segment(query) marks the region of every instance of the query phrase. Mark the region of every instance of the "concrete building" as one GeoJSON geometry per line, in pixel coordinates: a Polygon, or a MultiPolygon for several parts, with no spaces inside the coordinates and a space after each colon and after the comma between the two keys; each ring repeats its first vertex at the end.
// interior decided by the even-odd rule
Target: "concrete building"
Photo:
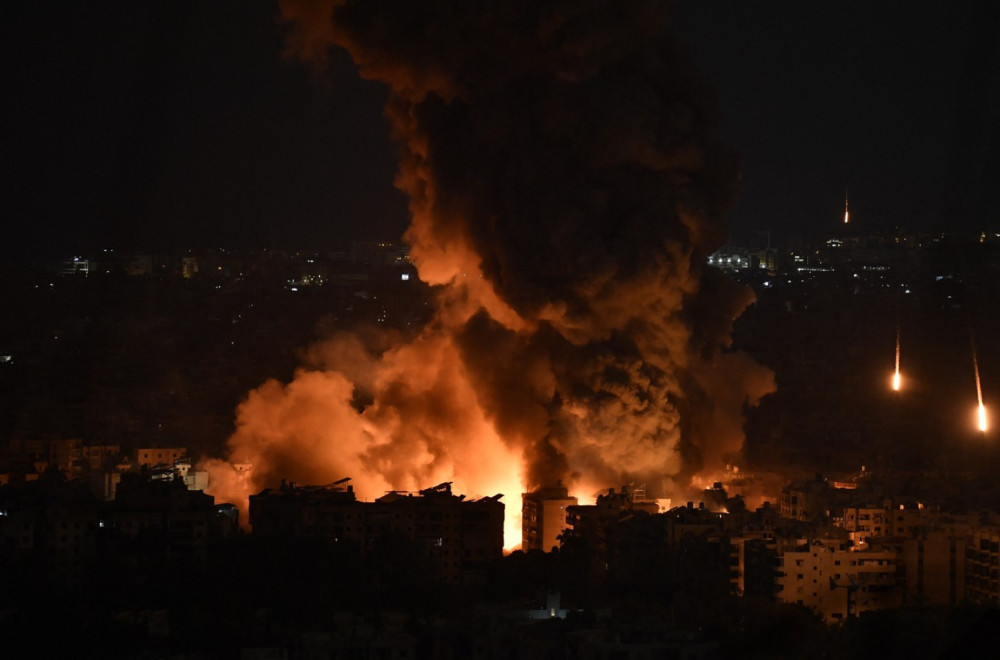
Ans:
{"type": "Polygon", "coordinates": [[[819,614],[830,624],[865,611],[890,608],[901,604],[901,592],[896,577],[897,554],[893,551],[853,551],[819,541],[815,541],[802,550],[786,552],[781,555],[776,583],[777,597],[781,601],[805,605],[819,614]]]}
{"type": "Polygon", "coordinates": [[[159,465],[171,465],[187,455],[187,449],[183,447],[174,447],[172,448],[138,448],[135,450],[136,454],[136,462],[138,466],[142,466],[153,467],[159,465]]]}
{"type": "Polygon", "coordinates": [[[874,550],[895,552],[898,558],[897,575],[903,590],[904,602],[922,605],[953,605],[959,603],[966,595],[966,559],[970,536],[950,529],[938,529],[923,532],[910,538],[893,537],[873,537],[868,545],[874,550]]]}
{"type": "Polygon", "coordinates": [[[481,583],[485,578],[485,563],[502,557],[504,507],[499,495],[466,501],[464,496],[452,495],[450,481],[431,488],[422,490],[417,494],[393,491],[379,498],[366,511],[374,533],[400,532],[417,541],[438,577],[454,584],[481,583]]]}
{"type": "Polygon", "coordinates": [[[450,481],[415,493],[392,491],[372,502],[359,502],[345,479],[328,485],[299,487],[284,482],[279,489],[267,489],[250,497],[250,521],[255,535],[293,539],[324,539],[335,542],[346,541],[356,543],[363,554],[380,539],[396,534],[415,541],[437,576],[452,584],[471,584],[483,579],[484,564],[502,556],[504,507],[500,495],[470,500],[463,495],[452,495],[450,481]]]}
{"type": "MultiPolygon", "coordinates": [[[[49,470],[37,480],[13,486],[0,486],[0,566],[7,568],[17,567],[12,573],[24,571],[40,584],[46,583],[79,584],[91,569],[97,546],[96,537],[99,516],[97,502],[90,497],[86,487],[77,481],[68,481],[61,472],[49,470]]],[[[0,569],[0,585],[10,576],[0,569]]]]}
{"type": "Polygon", "coordinates": [[[636,499],[632,490],[627,486],[622,486],[619,492],[612,487],[605,493],[599,494],[594,505],[573,504],[566,507],[566,521],[573,534],[591,540],[598,549],[604,548],[608,526],[626,515],[639,511],[651,514],[660,513],[657,502],[636,499]]]}
{"type": "Polygon", "coordinates": [[[841,524],[847,531],[856,548],[863,549],[867,544],[868,539],[874,536],[882,536],[890,534],[892,529],[892,522],[890,513],[886,507],[875,505],[864,505],[844,507],[841,524]]]}
{"type": "Polygon", "coordinates": [[[609,543],[613,538],[620,523],[627,518],[636,515],[653,515],[659,513],[659,506],[656,501],[637,499],[635,490],[623,485],[619,491],[611,487],[606,493],[599,494],[594,505],[570,505],[566,507],[566,520],[568,527],[564,533],[582,541],[593,551],[590,569],[593,576],[603,576],[608,568],[609,543]]]}
{"type": "Polygon", "coordinates": [[[522,550],[540,550],[548,552],[560,546],[559,535],[570,526],[567,517],[567,508],[578,504],[577,498],[570,496],[567,489],[560,481],[554,486],[545,487],[522,495],[522,550]]]}
{"type": "Polygon", "coordinates": [[[967,578],[966,585],[968,597],[974,601],[996,605],[1000,603],[1000,528],[981,528],[972,532],[970,544],[967,551],[967,578]]]}
{"type": "Polygon", "coordinates": [[[232,535],[236,530],[231,517],[219,513],[212,496],[199,492],[188,490],[180,480],[166,481],[155,481],[135,473],[125,473],[119,483],[114,501],[105,506],[100,525],[105,534],[115,542],[123,542],[129,553],[135,552],[134,548],[143,548],[147,553],[175,561],[202,562],[207,555],[208,549],[214,542],[232,535]]]}
{"type": "Polygon", "coordinates": [[[782,517],[800,521],[809,522],[829,516],[834,506],[833,487],[824,479],[818,475],[814,480],[792,483],[787,485],[782,489],[779,499],[779,512],[782,517]]]}
{"type": "Polygon", "coordinates": [[[768,534],[760,532],[752,533],[730,539],[730,587],[735,595],[769,599],[773,598],[775,581],[774,560],[777,554],[775,539],[768,534]]]}
{"type": "Polygon", "coordinates": [[[105,445],[83,445],[82,450],[82,458],[87,469],[92,470],[98,470],[117,460],[121,454],[121,445],[113,444],[105,445]]]}

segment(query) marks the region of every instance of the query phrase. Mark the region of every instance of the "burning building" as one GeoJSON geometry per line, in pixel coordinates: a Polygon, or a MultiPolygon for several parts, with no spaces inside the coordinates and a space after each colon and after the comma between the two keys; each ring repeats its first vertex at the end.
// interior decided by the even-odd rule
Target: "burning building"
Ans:
{"type": "MultiPolygon", "coordinates": [[[[623,3],[507,0],[488,4],[446,0],[415,3],[393,0],[284,1],[280,7],[291,26],[288,54],[324,66],[331,46],[349,51],[362,77],[382,82],[390,89],[385,112],[399,149],[398,187],[409,196],[412,221],[405,235],[418,276],[436,291],[435,316],[417,336],[406,340],[384,334],[342,335],[315,347],[292,383],[265,382],[240,407],[227,461],[211,461],[217,497],[246,502],[246,488],[236,486],[228,461],[253,463],[252,488],[273,487],[282,477],[322,484],[347,472],[367,494],[451,480],[464,492],[524,493],[561,480],[573,492],[595,492],[609,483],[646,482],[654,499],[686,489],[692,476],[716,474],[743,447],[742,411],[774,388],[773,375],[743,353],[728,350],[733,322],[753,296],[705,263],[726,240],[724,216],[737,197],[738,161],[718,140],[713,98],[669,34],[670,10],[658,0],[623,3]]],[[[521,529],[514,518],[507,523],[508,544],[521,529]]]]}

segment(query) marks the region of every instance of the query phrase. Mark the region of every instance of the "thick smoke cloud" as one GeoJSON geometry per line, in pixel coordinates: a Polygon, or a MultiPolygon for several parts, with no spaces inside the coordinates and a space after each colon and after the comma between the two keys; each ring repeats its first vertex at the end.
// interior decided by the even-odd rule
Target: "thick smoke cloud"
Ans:
{"type": "Polygon", "coordinates": [[[727,351],[733,321],[753,297],[705,268],[706,257],[725,241],[724,215],[736,199],[738,170],[735,160],[718,142],[711,96],[668,35],[669,9],[661,0],[477,1],[473,0],[286,0],[280,7],[290,25],[289,54],[322,66],[330,48],[346,48],[364,77],[384,82],[392,91],[385,111],[399,148],[398,186],[409,195],[412,223],[405,236],[421,278],[440,289],[438,315],[416,341],[375,352],[339,339],[338,355],[286,385],[266,384],[239,409],[239,429],[230,442],[234,459],[254,462],[256,485],[301,473],[322,481],[347,475],[397,487],[424,486],[442,474],[482,493],[494,473],[516,474],[517,486],[531,488],[561,480],[583,490],[639,480],[660,495],[700,470],[714,470],[742,446],[742,411],[774,388],[772,375],[745,356],[727,351]],[[299,422],[313,416],[310,405],[328,406],[322,439],[299,422]],[[284,439],[274,418],[290,406],[301,413],[284,439]],[[484,465],[483,449],[506,459],[484,465]],[[319,395],[303,394],[315,382],[319,395]]]}

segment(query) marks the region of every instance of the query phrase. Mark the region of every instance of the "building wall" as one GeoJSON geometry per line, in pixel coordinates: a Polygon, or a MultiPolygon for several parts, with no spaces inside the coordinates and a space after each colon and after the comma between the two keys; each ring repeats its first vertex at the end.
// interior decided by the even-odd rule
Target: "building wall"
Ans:
{"type": "Polygon", "coordinates": [[[567,516],[567,507],[577,505],[577,498],[569,496],[567,489],[560,484],[522,495],[522,549],[527,550],[541,550],[547,552],[559,547],[559,535],[570,526],[567,516]]]}
{"type": "Polygon", "coordinates": [[[730,583],[733,593],[742,596],[768,599],[773,598],[775,581],[773,559],[777,553],[775,541],[763,533],[747,535],[730,539],[730,583]]]}
{"type": "Polygon", "coordinates": [[[924,537],[904,539],[901,556],[905,572],[906,594],[920,604],[937,605],[956,605],[965,595],[965,580],[967,537],[957,536],[948,531],[928,532],[924,537]]]}
{"type": "Polygon", "coordinates": [[[980,602],[1000,604],[1000,528],[983,528],[973,531],[970,544],[967,553],[967,593],[970,599],[980,602]]]}
{"type": "Polygon", "coordinates": [[[566,514],[566,508],[577,503],[576,497],[569,499],[545,500],[542,504],[543,508],[541,530],[541,541],[542,549],[548,552],[560,546],[559,536],[568,526],[566,514]]]}
{"type": "Polygon", "coordinates": [[[849,532],[849,537],[858,548],[864,548],[871,537],[877,537],[891,534],[893,524],[890,513],[884,507],[870,506],[846,507],[843,511],[843,527],[849,532]]]}
{"type": "Polygon", "coordinates": [[[854,552],[815,543],[804,551],[785,552],[780,559],[780,568],[777,580],[777,596],[780,601],[802,604],[815,611],[830,624],[861,612],[892,607],[901,603],[900,592],[896,579],[896,552],[854,552]],[[853,603],[849,614],[848,610],[848,595],[853,603]]]}
{"type": "Polygon", "coordinates": [[[181,446],[174,448],[142,448],[136,449],[136,458],[138,466],[153,466],[163,464],[171,464],[187,455],[187,450],[181,446]]]}
{"type": "Polygon", "coordinates": [[[85,464],[92,470],[98,470],[104,466],[105,461],[117,458],[120,454],[121,450],[119,445],[83,445],[82,452],[85,464]]]}

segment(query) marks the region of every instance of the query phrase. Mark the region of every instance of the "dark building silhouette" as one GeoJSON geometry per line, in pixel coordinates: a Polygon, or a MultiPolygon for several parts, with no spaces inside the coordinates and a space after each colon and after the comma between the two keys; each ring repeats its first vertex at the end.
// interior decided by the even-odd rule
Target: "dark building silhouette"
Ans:
{"type": "Polygon", "coordinates": [[[277,489],[267,489],[250,497],[250,520],[255,536],[285,538],[291,540],[319,539],[336,542],[354,542],[363,552],[370,551],[375,544],[393,536],[403,537],[417,544],[437,577],[455,585],[480,582],[485,564],[502,556],[504,507],[499,495],[467,501],[464,495],[453,495],[450,481],[415,493],[392,491],[372,502],[359,502],[345,479],[328,485],[299,487],[285,482],[277,489]]]}

